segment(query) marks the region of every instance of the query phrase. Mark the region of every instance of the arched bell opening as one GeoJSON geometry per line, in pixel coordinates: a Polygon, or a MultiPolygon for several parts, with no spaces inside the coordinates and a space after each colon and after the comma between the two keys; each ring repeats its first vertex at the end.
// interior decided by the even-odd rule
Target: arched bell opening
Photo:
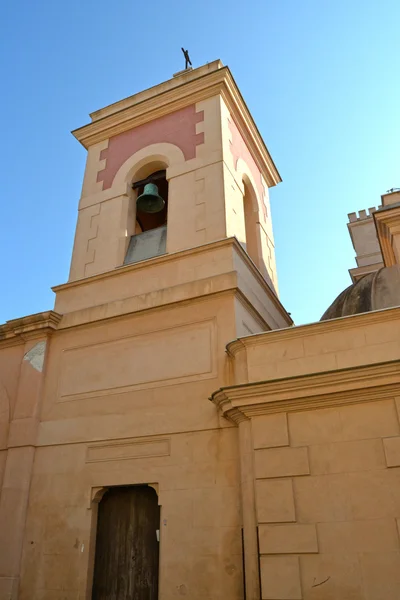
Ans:
{"type": "Polygon", "coordinates": [[[132,201],[134,205],[135,222],[134,233],[130,240],[124,263],[128,264],[144,260],[165,254],[166,248],[168,209],[168,181],[166,177],[166,165],[160,162],[145,165],[135,174],[135,178],[132,184],[132,201]]]}
{"type": "Polygon", "coordinates": [[[135,192],[136,204],[136,227],[135,232],[141,233],[167,224],[168,208],[168,182],[166,178],[166,170],[162,169],[155,172],[143,179],[141,179],[132,184],[132,187],[135,192]],[[151,207],[151,194],[160,198],[159,203],[153,202],[151,207]],[[161,210],[156,209],[162,206],[161,210]]]}

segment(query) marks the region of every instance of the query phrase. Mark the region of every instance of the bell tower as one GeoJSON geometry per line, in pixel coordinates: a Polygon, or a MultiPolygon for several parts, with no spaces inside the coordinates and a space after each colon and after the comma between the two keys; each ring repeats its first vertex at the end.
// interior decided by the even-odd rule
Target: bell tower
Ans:
{"type": "MultiPolygon", "coordinates": [[[[169,600],[178,596],[190,598],[261,598],[252,423],[233,404],[229,411],[238,421],[229,423],[210,400],[217,390],[265,378],[265,363],[280,353],[274,332],[268,345],[261,334],[250,337],[251,346],[262,344],[262,353],[252,351],[245,336],[292,325],[291,318],[279,301],[268,190],[281,179],[228,68],[217,62],[178,73],[172,79],[93,113],[89,124],[72,132],[88,151],[68,282],[53,287],[56,297],[54,310],[10,321],[1,327],[0,394],[0,527],[5,551],[0,554],[0,598],[103,598],[169,600]]],[[[267,377],[281,377],[279,366],[273,365],[267,377]]],[[[248,401],[261,394],[251,385],[248,401]]],[[[261,445],[261,452],[276,452],[261,445]]]]}
{"type": "MultiPolygon", "coordinates": [[[[146,278],[145,266],[152,267],[158,259],[173,264],[179,253],[193,252],[209,256],[211,245],[235,244],[235,252],[246,256],[247,268],[256,274],[272,307],[270,320],[263,317],[256,328],[261,330],[287,325],[291,321],[279,302],[274,246],[268,189],[280,182],[280,176],[245,104],[230,71],[218,60],[196,69],[184,70],[168,81],[92,113],[90,123],[74,131],[73,135],[88,151],[68,284],[54,288],[57,294],[56,309],[64,313],[69,311],[74,285],[115,274],[136,265],[146,278]]],[[[192,273],[192,282],[210,276],[206,269],[197,268],[192,273]]],[[[230,272],[238,272],[233,260],[230,272]]],[[[260,312],[250,299],[254,311],[260,312]]]]}

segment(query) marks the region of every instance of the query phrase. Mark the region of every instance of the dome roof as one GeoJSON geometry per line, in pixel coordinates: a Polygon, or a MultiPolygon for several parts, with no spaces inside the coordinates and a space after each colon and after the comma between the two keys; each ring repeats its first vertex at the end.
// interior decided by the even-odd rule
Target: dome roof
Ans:
{"type": "Polygon", "coordinates": [[[364,276],[344,290],[334,301],[321,318],[321,321],[346,316],[398,306],[400,305],[400,265],[393,265],[395,266],[381,268],[377,271],[364,276]]]}

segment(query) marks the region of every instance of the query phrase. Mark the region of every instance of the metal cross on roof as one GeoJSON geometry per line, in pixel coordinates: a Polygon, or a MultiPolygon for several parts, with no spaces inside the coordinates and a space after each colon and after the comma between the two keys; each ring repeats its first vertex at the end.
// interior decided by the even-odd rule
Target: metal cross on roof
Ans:
{"type": "Polygon", "coordinates": [[[188,65],[192,66],[192,64],[189,55],[188,50],[186,50],[182,47],[181,49],[184,55],[185,59],[185,69],[188,69],[188,65]]]}

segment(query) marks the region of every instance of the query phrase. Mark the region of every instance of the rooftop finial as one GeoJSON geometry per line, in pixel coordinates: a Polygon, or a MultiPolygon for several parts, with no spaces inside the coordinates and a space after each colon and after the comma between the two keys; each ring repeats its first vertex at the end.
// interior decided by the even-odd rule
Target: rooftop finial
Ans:
{"type": "Polygon", "coordinates": [[[189,67],[189,64],[191,68],[192,66],[192,64],[189,55],[188,50],[186,50],[182,47],[181,49],[184,55],[185,59],[185,69],[186,71],[189,67]]]}

